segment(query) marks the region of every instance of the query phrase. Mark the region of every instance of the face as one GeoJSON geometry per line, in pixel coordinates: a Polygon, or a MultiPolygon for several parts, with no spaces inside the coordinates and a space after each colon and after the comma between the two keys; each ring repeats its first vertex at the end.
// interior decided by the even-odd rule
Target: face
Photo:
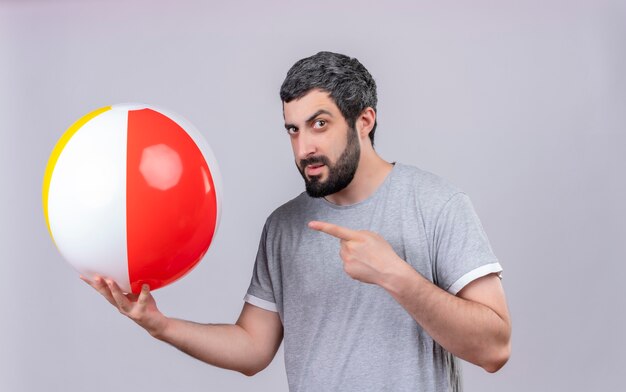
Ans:
{"type": "Polygon", "coordinates": [[[296,165],[304,180],[307,193],[312,197],[323,197],[340,191],[349,185],[353,178],[357,168],[360,157],[360,146],[357,131],[349,127],[345,119],[327,92],[313,90],[301,98],[284,104],[285,126],[290,137],[296,165]]]}

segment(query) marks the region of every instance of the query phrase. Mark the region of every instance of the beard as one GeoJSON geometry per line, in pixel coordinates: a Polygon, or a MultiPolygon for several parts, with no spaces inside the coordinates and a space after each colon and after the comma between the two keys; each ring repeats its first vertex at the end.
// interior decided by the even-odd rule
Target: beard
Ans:
{"type": "Polygon", "coordinates": [[[348,128],[348,134],[346,147],[333,166],[327,156],[322,155],[301,160],[300,165],[296,165],[305,182],[306,192],[311,197],[317,198],[324,197],[339,192],[348,186],[353,179],[359,163],[360,155],[360,146],[358,142],[358,135],[356,129],[352,128],[348,128]],[[321,175],[311,176],[308,179],[303,170],[309,165],[316,165],[322,164],[328,167],[328,177],[325,181],[321,181],[321,175]]]}

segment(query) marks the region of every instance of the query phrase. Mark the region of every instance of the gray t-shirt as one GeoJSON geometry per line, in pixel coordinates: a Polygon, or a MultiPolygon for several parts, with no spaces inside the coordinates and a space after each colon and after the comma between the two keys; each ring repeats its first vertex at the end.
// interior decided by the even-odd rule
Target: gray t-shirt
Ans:
{"type": "Polygon", "coordinates": [[[305,192],[280,207],[269,216],[263,230],[252,279],[245,301],[265,309],[278,312],[284,328],[284,348],[286,369],[290,391],[440,391],[457,390],[458,366],[453,358],[423,330],[419,324],[381,287],[353,280],[344,271],[339,252],[340,244],[338,239],[308,228],[307,223],[313,220],[325,221],[357,230],[368,230],[378,233],[388,241],[398,255],[426,278],[453,295],[471,281],[491,273],[498,273],[502,270],[490,247],[488,240],[467,196],[437,176],[414,167],[397,163],[381,186],[366,200],[350,206],[337,206],[321,198],[311,198],[305,192]]]}

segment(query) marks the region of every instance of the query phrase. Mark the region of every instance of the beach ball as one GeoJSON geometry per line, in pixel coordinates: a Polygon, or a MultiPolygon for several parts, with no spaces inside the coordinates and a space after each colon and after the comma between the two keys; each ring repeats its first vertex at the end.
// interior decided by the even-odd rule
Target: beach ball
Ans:
{"type": "Polygon", "coordinates": [[[43,184],[43,209],[50,236],[61,254],[81,275],[91,279],[97,274],[115,280],[124,292],[138,293],[145,282],[154,290],[176,281],[194,268],[207,252],[218,227],[221,205],[221,179],[216,160],[207,142],[193,125],[174,113],[141,104],[119,104],[95,110],[76,121],[62,136],[54,148],[47,164],[43,184]]]}

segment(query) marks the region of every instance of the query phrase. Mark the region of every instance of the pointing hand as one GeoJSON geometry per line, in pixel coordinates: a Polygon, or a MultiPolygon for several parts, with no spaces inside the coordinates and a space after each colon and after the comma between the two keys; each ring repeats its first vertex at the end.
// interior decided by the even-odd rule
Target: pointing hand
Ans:
{"type": "Polygon", "coordinates": [[[330,235],[340,240],[340,256],[343,261],[345,272],[351,277],[362,282],[381,285],[387,275],[394,269],[406,263],[397,255],[389,243],[381,236],[376,233],[369,231],[357,231],[329,223],[317,221],[312,221],[308,223],[310,228],[330,235]]]}

